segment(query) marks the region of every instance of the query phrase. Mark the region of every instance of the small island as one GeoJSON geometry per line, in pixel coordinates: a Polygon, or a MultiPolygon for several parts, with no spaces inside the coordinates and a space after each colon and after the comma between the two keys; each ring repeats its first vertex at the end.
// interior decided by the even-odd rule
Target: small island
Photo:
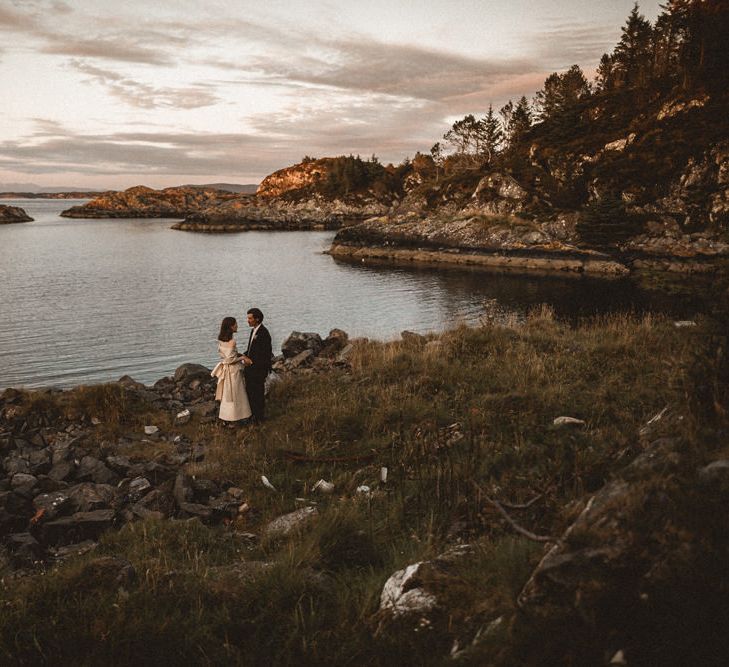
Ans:
{"type": "Polygon", "coordinates": [[[0,205],[0,224],[10,224],[15,223],[30,222],[34,220],[32,217],[28,216],[24,209],[14,206],[0,205]]]}
{"type": "Polygon", "coordinates": [[[140,185],[128,189],[122,192],[108,192],[82,205],[72,207],[62,212],[61,217],[76,218],[177,218],[182,217],[237,196],[233,193],[212,188],[189,186],[174,187],[158,190],[140,185]]]}

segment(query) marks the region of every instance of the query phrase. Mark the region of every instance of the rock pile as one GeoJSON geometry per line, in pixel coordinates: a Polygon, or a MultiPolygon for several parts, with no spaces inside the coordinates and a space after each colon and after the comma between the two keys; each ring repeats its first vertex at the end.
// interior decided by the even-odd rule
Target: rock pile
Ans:
{"type": "MultiPolygon", "coordinates": [[[[193,517],[210,524],[232,519],[247,510],[245,492],[231,484],[193,477],[185,473],[185,465],[205,459],[205,443],[193,442],[173,431],[193,418],[211,422],[216,421],[215,380],[205,366],[189,363],[178,367],[173,376],[160,379],[148,387],[126,375],[118,380],[128,402],[175,414],[173,430],[168,431],[153,423],[109,442],[97,435],[105,415],[62,414],[52,405],[64,393],[57,389],[32,392],[36,407],[26,405],[28,394],[10,388],[0,394],[0,536],[10,565],[23,568],[36,563],[56,560],[93,548],[104,530],[141,519],[184,519],[193,517]]],[[[324,340],[317,334],[294,332],[286,339],[276,365],[278,373],[310,371],[344,363],[352,347],[345,332],[335,328],[324,340]]]]}

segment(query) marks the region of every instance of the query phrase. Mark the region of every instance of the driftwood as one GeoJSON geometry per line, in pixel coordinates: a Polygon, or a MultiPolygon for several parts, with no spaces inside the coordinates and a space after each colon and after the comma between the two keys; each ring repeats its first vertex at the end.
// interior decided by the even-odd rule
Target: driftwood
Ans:
{"type": "MultiPolygon", "coordinates": [[[[490,505],[495,508],[512,528],[517,533],[533,541],[544,543],[554,543],[558,541],[556,537],[535,534],[517,523],[509,514],[501,503],[485,494],[480,486],[473,480],[473,484],[479,493],[486,501],[490,505]]],[[[513,505],[512,507],[516,509],[523,509],[530,506],[536,502],[544,494],[541,494],[524,505],[513,505]]]]}

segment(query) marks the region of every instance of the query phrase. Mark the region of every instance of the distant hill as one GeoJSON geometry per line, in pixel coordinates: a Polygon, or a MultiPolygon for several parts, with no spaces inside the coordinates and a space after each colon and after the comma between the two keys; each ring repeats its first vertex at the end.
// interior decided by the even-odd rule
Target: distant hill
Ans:
{"type": "Polygon", "coordinates": [[[66,186],[50,187],[40,186],[34,183],[11,183],[0,182],[0,193],[21,193],[44,194],[52,194],[72,192],[81,192],[88,193],[97,192],[99,193],[107,191],[105,189],[81,187],[82,186],[66,186]]]}

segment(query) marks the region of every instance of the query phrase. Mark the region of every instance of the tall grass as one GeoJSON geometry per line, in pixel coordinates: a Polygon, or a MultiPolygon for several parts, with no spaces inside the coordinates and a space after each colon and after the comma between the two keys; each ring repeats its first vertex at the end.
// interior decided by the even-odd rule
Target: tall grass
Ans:
{"type": "MultiPolygon", "coordinates": [[[[356,342],[349,369],[291,377],[276,386],[269,398],[270,418],[263,426],[232,432],[195,420],[181,429],[189,439],[208,444],[206,460],[189,466],[188,472],[244,488],[250,509],[225,529],[204,527],[195,522],[137,523],[104,537],[99,550],[41,576],[29,577],[1,592],[5,613],[0,623],[0,655],[30,664],[51,657],[68,662],[189,662],[195,664],[353,664],[436,663],[455,640],[512,611],[515,597],[542,550],[514,534],[483,496],[521,504],[541,494],[542,499],[519,512],[518,520],[536,532],[558,534],[568,521],[564,506],[599,487],[644,446],[636,435],[641,425],[667,405],[684,406],[693,352],[703,344],[701,329],[675,329],[670,321],[654,317],[610,316],[569,325],[556,320],[548,309],[539,309],[514,326],[458,327],[428,341],[356,342]],[[439,594],[450,612],[439,632],[384,631],[377,610],[382,584],[395,569],[434,556],[458,540],[476,544],[475,552],[458,565],[439,594]],[[250,543],[243,533],[258,533],[268,520],[301,506],[302,498],[318,507],[317,520],[284,539],[250,543]],[[130,590],[88,580],[87,566],[100,554],[124,558],[133,564],[139,578],[130,590]],[[586,420],[585,428],[559,429],[551,424],[561,414],[586,420]],[[316,495],[311,489],[320,477],[335,483],[333,495],[316,495]],[[264,488],[259,476],[266,475],[277,491],[264,488]],[[381,467],[388,467],[387,483],[379,483],[381,467]],[[356,493],[359,485],[369,485],[371,494],[356,493]]],[[[102,393],[79,395],[87,412],[115,401],[102,393]]]]}

